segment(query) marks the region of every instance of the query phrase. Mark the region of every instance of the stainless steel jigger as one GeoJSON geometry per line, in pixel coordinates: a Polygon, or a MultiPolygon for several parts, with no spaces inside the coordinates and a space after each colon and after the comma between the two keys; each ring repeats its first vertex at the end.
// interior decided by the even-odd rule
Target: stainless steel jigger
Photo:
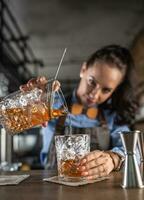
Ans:
{"type": "Polygon", "coordinates": [[[144,133],[139,131],[138,136],[139,134],[138,140],[138,144],[140,155],[140,169],[143,182],[144,182],[144,133]]]}
{"type": "Polygon", "coordinates": [[[144,186],[142,180],[141,174],[140,171],[136,157],[136,146],[138,141],[139,131],[133,131],[129,132],[122,132],[120,133],[122,141],[125,151],[125,160],[124,173],[122,187],[125,188],[143,188],[144,186]]]}

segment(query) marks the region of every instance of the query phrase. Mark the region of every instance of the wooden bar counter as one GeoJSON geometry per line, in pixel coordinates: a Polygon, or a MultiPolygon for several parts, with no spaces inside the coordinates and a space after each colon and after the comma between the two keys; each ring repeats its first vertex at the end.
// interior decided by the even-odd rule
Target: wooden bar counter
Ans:
{"type": "MultiPolygon", "coordinates": [[[[44,182],[43,179],[54,175],[54,172],[50,171],[49,172],[45,170],[33,170],[35,171],[30,171],[26,173],[25,174],[30,174],[30,177],[19,184],[15,186],[14,185],[8,186],[0,186],[0,200],[144,200],[144,189],[123,189],[121,186],[122,179],[122,175],[120,172],[116,172],[111,174],[110,179],[95,183],[82,186],[74,187],[66,186],[53,183],[44,182]]],[[[23,172],[14,172],[16,173],[11,173],[14,174],[24,174],[23,172]]]]}

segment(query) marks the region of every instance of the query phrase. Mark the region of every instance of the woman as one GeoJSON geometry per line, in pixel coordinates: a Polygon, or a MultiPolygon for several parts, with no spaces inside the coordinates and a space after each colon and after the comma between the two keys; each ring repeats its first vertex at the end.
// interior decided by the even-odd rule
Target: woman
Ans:
{"type": "MultiPolygon", "coordinates": [[[[80,72],[80,79],[79,83],[73,92],[66,98],[70,112],[68,116],[64,118],[64,117],[50,121],[47,128],[43,128],[43,147],[41,153],[41,159],[46,168],[53,168],[56,164],[54,144],[54,134],[66,134],[67,128],[71,123],[73,134],[78,133],[89,133],[91,136],[91,151],[81,162],[82,175],[87,177],[87,179],[94,179],[103,176],[108,175],[111,171],[120,169],[123,159],[123,149],[119,132],[129,130],[128,126],[133,122],[136,111],[136,104],[133,87],[133,82],[132,78],[134,67],[133,61],[129,51],[125,48],[118,45],[109,45],[98,50],[93,54],[89,58],[82,66],[80,72]],[[71,121],[70,123],[69,117],[71,121]]],[[[44,83],[47,80],[43,77],[38,79],[40,83],[44,83]]],[[[29,80],[28,87],[36,81],[32,82],[29,80]]]]}

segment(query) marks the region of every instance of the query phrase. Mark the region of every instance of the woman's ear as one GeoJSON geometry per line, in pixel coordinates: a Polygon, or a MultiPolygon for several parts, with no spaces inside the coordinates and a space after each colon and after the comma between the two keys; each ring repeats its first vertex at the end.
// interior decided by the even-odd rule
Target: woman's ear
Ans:
{"type": "Polygon", "coordinates": [[[82,78],[87,68],[86,62],[85,61],[82,65],[80,72],[80,78],[82,78]]]}

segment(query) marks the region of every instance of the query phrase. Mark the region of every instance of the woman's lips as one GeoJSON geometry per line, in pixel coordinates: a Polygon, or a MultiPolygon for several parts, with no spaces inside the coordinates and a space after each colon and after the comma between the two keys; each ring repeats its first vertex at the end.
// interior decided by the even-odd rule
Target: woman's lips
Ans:
{"type": "Polygon", "coordinates": [[[92,99],[88,97],[86,99],[87,104],[95,104],[95,101],[92,99]]]}

